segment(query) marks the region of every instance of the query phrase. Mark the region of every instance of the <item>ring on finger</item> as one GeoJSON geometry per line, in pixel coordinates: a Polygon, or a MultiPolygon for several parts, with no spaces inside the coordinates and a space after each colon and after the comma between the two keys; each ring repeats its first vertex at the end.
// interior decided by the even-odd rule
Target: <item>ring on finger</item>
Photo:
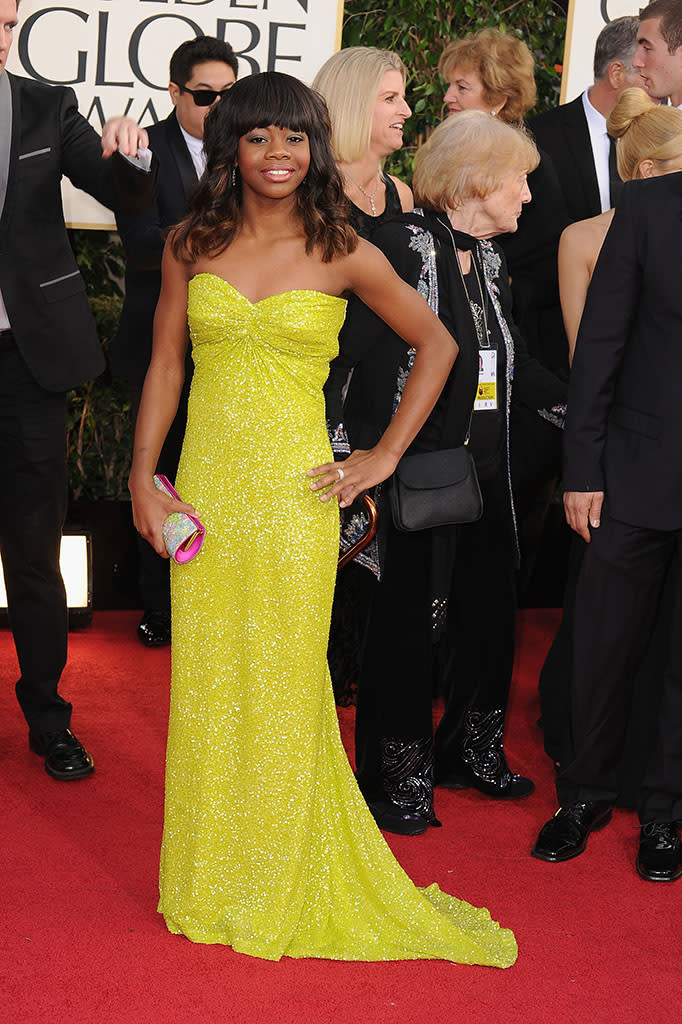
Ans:
{"type": "Polygon", "coordinates": [[[341,468],[337,468],[338,478],[339,482],[343,481],[345,474],[343,469],[341,468]]]}

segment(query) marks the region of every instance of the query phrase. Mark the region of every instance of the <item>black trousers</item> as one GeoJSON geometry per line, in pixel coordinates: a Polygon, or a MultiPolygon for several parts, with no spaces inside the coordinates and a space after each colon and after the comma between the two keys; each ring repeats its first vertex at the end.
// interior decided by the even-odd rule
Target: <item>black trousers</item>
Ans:
{"type": "MultiPolygon", "coordinates": [[[[667,660],[676,575],[673,567],[669,569],[650,638],[640,665],[630,665],[632,677],[632,708],[622,757],[618,772],[619,784],[618,805],[636,808],[644,774],[655,739],[655,728],[665,666],[667,660]]],[[[577,534],[573,534],[569,551],[568,570],[561,622],[543,665],[539,679],[539,694],[545,751],[554,761],[566,766],[574,758],[571,728],[571,692],[573,672],[573,643],[576,590],[582,562],[588,546],[577,534]]]]}
{"type": "Polygon", "coordinates": [[[573,751],[570,724],[570,698],[573,663],[572,655],[575,596],[578,577],[587,545],[577,534],[573,534],[569,548],[568,569],[564,597],[562,619],[541,671],[538,684],[545,752],[556,762],[565,765],[571,760],[573,751]]]}
{"type": "Polygon", "coordinates": [[[460,761],[466,736],[466,713],[473,708],[485,715],[493,712],[503,719],[506,710],[514,655],[515,591],[515,556],[508,495],[503,477],[481,483],[485,509],[481,521],[456,528],[455,552],[446,630],[439,654],[435,659],[431,585],[432,538],[430,532],[400,533],[389,522],[383,579],[373,589],[360,671],[356,719],[356,756],[359,784],[368,798],[383,796],[382,741],[390,739],[409,746],[433,737],[434,662],[446,708],[435,739],[436,777],[445,775],[460,761]]]}
{"type": "Polygon", "coordinates": [[[574,667],[571,697],[573,758],[557,778],[557,793],[561,804],[581,800],[605,800],[615,802],[619,792],[619,768],[632,712],[633,678],[645,652],[661,605],[661,595],[667,574],[672,567],[672,613],[656,728],[656,737],[644,775],[638,807],[641,822],[682,819],[682,591],[680,570],[682,559],[682,530],[665,532],[631,526],[613,519],[606,510],[586,552],[577,586],[574,616],[574,667]]]}
{"type": "Polygon", "coordinates": [[[515,650],[516,590],[516,553],[507,483],[503,469],[495,478],[480,482],[485,510],[480,521],[457,527],[456,553],[449,599],[446,632],[439,651],[437,688],[443,696],[445,710],[435,736],[435,782],[448,778],[460,765],[464,746],[485,753],[487,741],[497,731],[500,742],[508,702],[515,650]]]}
{"type": "Polygon", "coordinates": [[[66,662],[68,626],[66,596],[59,566],[60,543],[67,502],[67,482],[65,440],[65,394],[45,391],[34,381],[18,351],[4,335],[0,358],[0,544],[10,620],[21,673],[16,689],[18,701],[30,728],[38,732],[58,731],[69,726],[72,707],[58,693],[58,682],[66,662]]]}
{"type": "Polygon", "coordinates": [[[361,656],[358,683],[355,736],[357,778],[364,795],[371,800],[385,796],[382,763],[382,741],[392,740],[408,745],[432,737],[432,644],[429,593],[431,554],[431,532],[400,533],[388,521],[383,578],[372,587],[364,644],[361,656]]]}
{"type": "MultiPolygon", "coordinates": [[[[170,613],[170,560],[160,557],[145,539],[136,533],[138,550],[138,583],[144,609],[170,613]]],[[[177,412],[166,437],[158,460],[156,472],[165,475],[174,483],[176,477],[186,426],[188,396],[192,377],[188,375],[183,386],[177,412]]],[[[137,420],[142,393],[143,383],[133,382],[130,384],[131,412],[134,427],[137,420]]]]}

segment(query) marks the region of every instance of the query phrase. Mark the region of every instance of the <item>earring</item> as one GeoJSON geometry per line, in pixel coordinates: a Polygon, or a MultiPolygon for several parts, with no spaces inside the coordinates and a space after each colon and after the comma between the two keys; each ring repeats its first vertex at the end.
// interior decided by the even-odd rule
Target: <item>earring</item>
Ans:
{"type": "Polygon", "coordinates": [[[237,169],[235,164],[232,169],[231,175],[231,179],[232,189],[236,188],[237,180],[237,169]]]}
{"type": "Polygon", "coordinates": [[[496,116],[498,112],[497,110],[493,109],[490,111],[490,115],[492,116],[496,116]]]}

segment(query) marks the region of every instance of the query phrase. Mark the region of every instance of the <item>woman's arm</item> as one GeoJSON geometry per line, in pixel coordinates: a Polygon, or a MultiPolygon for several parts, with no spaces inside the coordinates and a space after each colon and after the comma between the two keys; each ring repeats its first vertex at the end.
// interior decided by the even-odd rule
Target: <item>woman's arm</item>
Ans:
{"type": "Polygon", "coordinates": [[[173,500],[155,487],[153,477],[164,440],[176,414],[184,378],[185,355],[188,343],[187,320],[187,267],[174,258],[167,244],[162,261],[162,284],[155,316],[152,358],[145,380],[136,426],[132,469],[129,480],[135,526],[161,556],[166,554],[161,531],[164,519],[173,511],[183,511],[196,514],[192,506],[173,500]]]}
{"type": "Polygon", "coordinates": [[[343,465],[343,481],[338,480],[338,465],[330,463],[308,470],[309,475],[319,478],[310,486],[314,490],[334,485],[320,497],[324,502],[337,495],[342,508],[350,505],[357,495],[391,475],[398,461],[420,429],[434,406],[457,355],[457,344],[418,292],[398,277],[382,253],[363,241],[354,253],[345,260],[348,290],[352,291],[399,335],[408,346],[416,350],[415,360],[408,377],[399,407],[378,443],[367,452],[354,451],[343,465]]]}

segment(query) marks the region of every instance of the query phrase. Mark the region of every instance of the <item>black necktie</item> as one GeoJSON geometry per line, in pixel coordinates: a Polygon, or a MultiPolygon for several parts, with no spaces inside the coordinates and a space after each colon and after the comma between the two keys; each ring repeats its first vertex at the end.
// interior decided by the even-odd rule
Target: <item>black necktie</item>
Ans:
{"type": "Polygon", "coordinates": [[[608,161],[609,169],[610,206],[615,207],[623,187],[623,183],[618,173],[616,154],[616,142],[613,138],[609,137],[609,157],[608,161]]]}

